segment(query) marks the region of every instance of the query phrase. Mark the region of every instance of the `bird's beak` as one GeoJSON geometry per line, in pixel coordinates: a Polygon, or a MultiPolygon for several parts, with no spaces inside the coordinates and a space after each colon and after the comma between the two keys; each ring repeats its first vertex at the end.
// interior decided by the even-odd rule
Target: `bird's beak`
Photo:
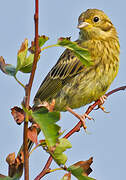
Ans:
{"type": "Polygon", "coordinates": [[[88,22],[79,22],[77,28],[81,29],[86,27],[90,25],[88,22]]]}

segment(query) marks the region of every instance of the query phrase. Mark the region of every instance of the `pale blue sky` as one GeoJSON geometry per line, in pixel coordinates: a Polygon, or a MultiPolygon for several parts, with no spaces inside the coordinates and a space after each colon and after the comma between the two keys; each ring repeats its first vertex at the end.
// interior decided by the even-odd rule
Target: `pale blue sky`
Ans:
{"type": "MultiPolygon", "coordinates": [[[[91,115],[95,120],[95,122],[88,122],[88,131],[92,134],[86,135],[82,128],[80,132],[75,134],[69,139],[73,147],[67,151],[68,159],[67,166],[80,160],[86,160],[92,156],[95,158],[92,167],[94,171],[90,176],[95,178],[98,180],[120,180],[125,178],[126,145],[125,141],[126,133],[125,129],[126,125],[125,109],[126,105],[126,91],[112,95],[105,104],[106,110],[112,112],[108,114],[101,112],[101,110],[92,112],[91,115]]],[[[78,38],[77,20],[79,15],[88,8],[97,8],[103,10],[110,18],[117,29],[119,35],[121,48],[120,63],[120,67],[118,75],[110,89],[112,89],[126,84],[126,19],[124,15],[126,10],[126,4],[124,0],[117,1],[111,0],[66,0],[58,1],[60,0],[40,0],[40,19],[39,33],[40,35],[44,34],[50,37],[50,41],[46,44],[54,44],[59,37],[71,36],[73,41],[78,38]]],[[[16,64],[16,55],[22,41],[26,38],[33,41],[34,35],[34,23],[33,19],[34,11],[34,0],[15,0],[11,1],[5,0],[0,2],[0,56],[3,56],[8,64],[16,64]]],[[[24,95],[24,91],[15,81],[12,77],[7,76],[0,71],[0,80],[1,84],[0,93],[1,107],[0,112],[1,116],[0,137],[0,173],[7,174],[8,165],[5,161],[7,155],[12,152],[18,152],[19,148],[22,143],[22,134],[23,130],[22,126],[17,126],[12,117],[10,109],[16,105],[19,107],[24,95]]],[[[31,101],[31,105],[34,96],[41,82],[50,69],[56,62],[58,58],[63,51],[63,48],[53,48],[45,51],[38,64],[38,68],[36,72],[35,79],[32,90],[31,101]]],[[[30,180],[34,179],[41,170],[45,163],[48,157],[40,148],[33,153],[30,158],[30,180]]],[[[66,132],[72,128],[78,120],[68,113],[62,113],[60,122],[59,123],[66,132]]],[[[58,171],[46,176],[42,179],[55,180],[60,180],[65,172],[58,171]]],[[[25,83],[28,81],[28,75],[24,75],[20,72],[18,78],[25,83]]],[[[87,107],[75,111],[82,113],[86,110],[87,107]]],[[[57,167],[53,161],[51,168],[57,167]]],[[[72,179],[76,179],[73,176],[72,179]]],[[[20,178],[23,180],[24,177],[20,178]]]]}

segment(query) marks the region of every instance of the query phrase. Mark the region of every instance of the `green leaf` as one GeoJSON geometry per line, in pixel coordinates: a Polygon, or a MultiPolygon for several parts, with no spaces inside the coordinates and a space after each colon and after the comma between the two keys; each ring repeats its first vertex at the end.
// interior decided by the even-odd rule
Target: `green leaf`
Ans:
{"type": "Polygon", "coordinates": [[[12,177],[3,177],[5,178],[0,178],[0,180],[19,180],[21,178],[16,177],[10,178],[12,177]]]}
{"type": "Polygon", "coordinates": [[[39,47],[42,47],[45,43],[48,39],[49,41],[49,37],[48,37],[44,35],[43,35],[39,37],[39,47]]]}
{"type": "Polygon", "coordinates": [[[76,42],[74,42],[70,41],[70,38],[59,38],[58,41],[57,45],[58,44],[60,46],[62,46],[73,51],[74,53],[80,60],[85,66],[89,66],[93,64],[92,60],[91,62],[91,57],[88,50],[79,46],[76,42]]]}
{"type": "Polygon", "coordinates": [[[66,163],[67,159],[67,157],[63,152],[72,147],[71,143],[66,139],[65,138],[61,138],[60,140],[59,138],[59,142],[56,147],[56,148],[52,154],[52,155],[54,159],[57,163],[59,165],[63,164],[64,165],[66,163]]]}
{"type": "Polygon", "coordinates": [[[13,176],[15,177],[10,177],[8,176],[4,177],[0,177],[0,180],[19,180],[21,177],[21,175],[17,173],[17,174],[13,176]]]}
{"type": "Polygon", "coordinates": [[[73,176],[74,175],[78,180],[96,180],[90,177],[87,176],[92,172],[92,168],[91,170],[90,165],[92,164],[93,160],[93,158],[88,159],[90,160],[84,161],[80,161],[72,165],[67,168],[67,171],[71,172],[73,176]]]}
{"type": "Polygon", "coordinates": [[[46,141],[48,147],[50,148],[54,146],[55,146],[58,141],[59,134],[60,128],[57,124],[55,124],[60,118],[60,112],[48,112],[48,110],[44,108],[42,108],[38,111],[34,112],[32,112],[32,115],[34,119],[39,125],[45,137],[45,141],[46,141]]]}
{"type": "Polygon", "coordinates": [[[70,166],[67,170],[71,172],[73,176],[74,175],[78,180],[94,180],[94,179],[87,176],[84,176],[83,173],[83,169],[80,167],[76,168],[78,167],[70,166]]]}
{"type": "MultiPolygon", "coordinates": [[[[16,71],[20,71],[24,73],[30,73],[32,71],[32,67],[34,59],[34,54],[30,53],[28,57],[27,58],[28,48],[28,41],[29,40],[25,39],[21,46],[19,52],[18,50],[17,60],[17,64],[16,71]]],[[[38,59],[38,61],[40,57],[39,55],[38,59]]]]}
{"type": "Polygon", "coordinates": [[[4,59],[1,55],[0,60],[0,67],[1,71],[8,75],[13,76],[15,76],[16,72],[16,68],[12,65],[10,64],[6,64],[4,59]]]}
{"type": "MultiPolygon", "coordinates": [[[[18,50],[17,60],[17,64],[16,71],[20,71],[24,73],[30,73],[32,71],[32,67],[34,59],[35,47],[34,42],[32,42],[32,44],[30,48],[28,48],[28,41],[29,40],[25,39],[21,46],[19,52],[18,50]],[[28,49],[31,52],[27,58],[28,49]]],[[[49,38],[43,35],[44,36],[40,36],[39,39],[39,47],[43,46],[44,44],[49,38]]],[[[39,54],[38,60],[40,59],[40,55],[39,54]]]]}
{"type": "MultiPolygon", "coordinates": [[[[29,56],[27,56],[28,52],[28,41],[29,40],[25,39],[21,46],[19,52],[18,50],[17,59],[17,64],[16,71],[20,71],[24,73],[30,73],[32,71],[32,67],[34,59],[34,54],[30,53],[29,56]]],[[[38,61],[40,57],[39,55],[38,59],[38,61]]]]}
{"type": "MultiPolygon", "coordinates": [[[[21,68],[23,68],[27,63],[26,61],[25,63],[28,49],[28,41],[29,40],[25,39],[20,48],[17,55],[17,68],[16,66],[17,71],[21,70],[21,68]]],[[[28,63],[29,65],[29,62],[28,63]]]]}
{"type": "Polygon", "coordinates": [[[9,64],[5,66],[5,70],[6,74],[13,76],[15,76],[16,72],[16,69],[13,65],[9,64]]]}
{"type": "Polygon", "coordinates": [[[20,69],[20,71],[26,73],[30,73],[31,72],[34,59],[34,54],[30,54],[27,58],[26,57],[23,65],[20,69]]]}

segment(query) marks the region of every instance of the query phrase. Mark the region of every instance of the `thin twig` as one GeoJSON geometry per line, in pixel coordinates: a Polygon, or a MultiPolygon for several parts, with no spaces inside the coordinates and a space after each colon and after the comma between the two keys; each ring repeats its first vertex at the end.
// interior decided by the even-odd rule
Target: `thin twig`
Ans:
{"type": "MultiPolygon", "coordinates": [[[[51,164],[53,159],[51,155],[50,155],[49,159],[47,161],[45,166],[42,171],[35,179],[35,180],[39,180],[48,173],[50,172],[48,170],[51,164]]],[[[79,121],[74,128],[67,133],[63,138],[64,138],[68,139],[70,136],[76,132],[78,132],[82,126],[82,123],[83,122],[79,121]]],[[[99,100],[98,99],[95,103],[88,107],[87,111],[86,112],[87,116],[97,105],[100,105],[101,101],[99,100]]],[[[105,94],[107,97],[117,92],[122,90],[126,90],[126,86],[122,86],[122,87],[117,88],[105,94]]]]}
{"type": "Polygon", "coordinates": [[[53,172],[60,170],[65,170],[62,168],[57,168],[49,170],[50,173],[53,172]]]}
{"type": "Polygon", "coordinates": [[[126,86],[122,86],[120,87],[115,89],[111,91],[106,94],[107,97],[114,93],[122,90],[126,90],[126,86]]]}
{"type": "Polygon", "coordinates": [[[15,79],[18,83],[19,84],[24,88],[25,88],[25,85],[23,84],[18,80],[16,76],[14,76],[15,79]]]}
{"type": "Polygon", "coordinates": [[[54,45],[49,45],[45,47],[41,48],[41,51],[46,50],[46,49],[59,46],[58,44],[52,44],[54,45]]]}
{"type": "MultiPolygon", "coordinates": [[[[29,109],[29,105],[30,99],[31,89],[34,78],[36,68],[37,64],[37,61],[39,53],[38,36],[38,13],[39,7],[38,0],[35,0],[35,13],[34,17],[35,25],[35,53],[34,60],[31,73],[30,77],[29,82],[26,86],[25,90],[25,94],[26,98],[25,101],[25,105],[26,109],[29,109]]],[[[24,168],[25,172],[24,173],[24,178],[25,180],[29,180],[29,162],[28,145],[28,139],[27,135],[28,129],[28,119],[27,115],[28,117],[27,113],[25,118],[24,125],[24,135],[23,139],[24,149],[24,168]]]]}

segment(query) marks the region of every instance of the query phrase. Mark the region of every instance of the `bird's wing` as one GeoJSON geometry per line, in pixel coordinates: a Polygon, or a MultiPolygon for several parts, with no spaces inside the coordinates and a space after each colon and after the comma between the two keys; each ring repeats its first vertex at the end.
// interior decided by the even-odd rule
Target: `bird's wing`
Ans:
{"type": "Polygon", "coordinates": [[[44,80],[40,86],[40,87],[34,99],[34,102],[38,101],[38,99],[42,102],[47,100],[60,90],[63,86],[71,80],[74,76],[78,74],[84,70],[84,66],[81,62],[74,54],[75,53],[70,50],[66,49],[59,59],[55,66],[53,67],[44,80]]]}

